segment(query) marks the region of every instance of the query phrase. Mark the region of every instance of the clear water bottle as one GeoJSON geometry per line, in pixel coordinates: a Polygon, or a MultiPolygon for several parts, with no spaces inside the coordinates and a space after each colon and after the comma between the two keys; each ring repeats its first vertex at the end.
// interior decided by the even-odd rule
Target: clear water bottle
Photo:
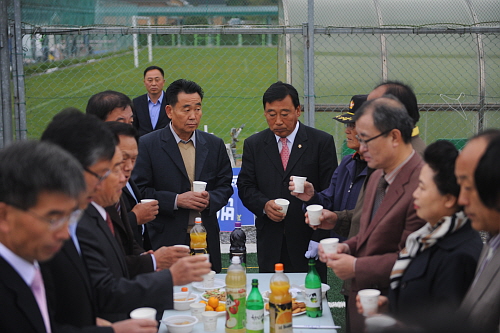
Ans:
{"type": "Polygon", "coordinates": [[[235,222],[235,229],[231,232],[230,239],[230,260],[235,256],[239,256],[241,264],[246,269],[246,236],[245,232],[241,228],[241,222],[235,222]]]}

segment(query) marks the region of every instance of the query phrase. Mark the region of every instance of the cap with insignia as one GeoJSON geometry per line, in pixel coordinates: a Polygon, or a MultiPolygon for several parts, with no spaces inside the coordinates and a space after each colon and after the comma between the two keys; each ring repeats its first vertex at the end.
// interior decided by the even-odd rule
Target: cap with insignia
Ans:
{"type": "Polygon", "coordinates": [[[342,123],[350,123],[354,122],[353,119],[355,113],[366,100],[368,95],[354,95],[351,99],[348,112],[334,117],[332,118],[342,123]]]}

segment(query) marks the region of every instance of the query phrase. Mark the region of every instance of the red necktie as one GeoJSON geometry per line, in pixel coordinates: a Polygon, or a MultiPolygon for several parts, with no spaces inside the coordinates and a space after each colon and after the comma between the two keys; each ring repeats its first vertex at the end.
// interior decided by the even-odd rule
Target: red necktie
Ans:
{"type": "Polygon", "coordinates": [[[111,219],[109,214],[106,211],[106,220],[107,224],[110,229],[110,230],[113,235],[115,234],[114,229],[114,227],[111,219]]]}
{"type": "Polygon", "coordinates": [[[280,155],[281,155],[281,159],[283,166],[284,170],[286,170],[287,164],[289,159],[290,153],[287,143],[287,139],[285,138],[280,138],[282,145],[282,149],[280,155]]]}

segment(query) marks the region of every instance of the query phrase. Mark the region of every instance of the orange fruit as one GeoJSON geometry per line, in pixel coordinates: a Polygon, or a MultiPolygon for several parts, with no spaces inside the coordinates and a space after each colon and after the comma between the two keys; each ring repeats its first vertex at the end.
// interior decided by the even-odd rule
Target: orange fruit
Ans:
{"type": "Polygon", "coordinates": [[[282,324],[291,323],[292,321],[292,315],[291,311],[287,311],[282,313],[281,313],[276,320],[276,324],[282,324]]]}
{"type": "Polygon", "coordinates": [[[224,304],[220,304],[215,310],[217,312],[224,312],[226,309],[224,304]]]}
{"type": "Polygon", "coordinates": [[[214,308],[209,305],[206,305],[205,310],[206,311],[214,311],[214,308]]]}
{"type": "Polygon", "coordinates": [[[212,296],[208,299],[208,303],[206,303],[214,309],[218,307],[219,303],[219,301],[216,297],[212,296]]]}
{"type": "Polygon", "coordinates": [[[207,301],[203,300],[200,300],[199,303],[207,304],[207,301]]]}

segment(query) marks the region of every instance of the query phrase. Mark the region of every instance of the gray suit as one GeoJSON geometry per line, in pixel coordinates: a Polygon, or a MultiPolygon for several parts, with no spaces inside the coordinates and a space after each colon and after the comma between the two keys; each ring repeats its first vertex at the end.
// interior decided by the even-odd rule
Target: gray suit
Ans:
{"type": "MultiPolygon", "coordinates": [[[[459,309],[460,317],[466,320],[471,327],[476,332],[500,332],[500,249],[497,249],[477,279],[470,288],[465,297],[459,309]]],[[[477,271],[479,271],[488,253],[489,246],[484,246],[478,265],[477,271]]]]}

